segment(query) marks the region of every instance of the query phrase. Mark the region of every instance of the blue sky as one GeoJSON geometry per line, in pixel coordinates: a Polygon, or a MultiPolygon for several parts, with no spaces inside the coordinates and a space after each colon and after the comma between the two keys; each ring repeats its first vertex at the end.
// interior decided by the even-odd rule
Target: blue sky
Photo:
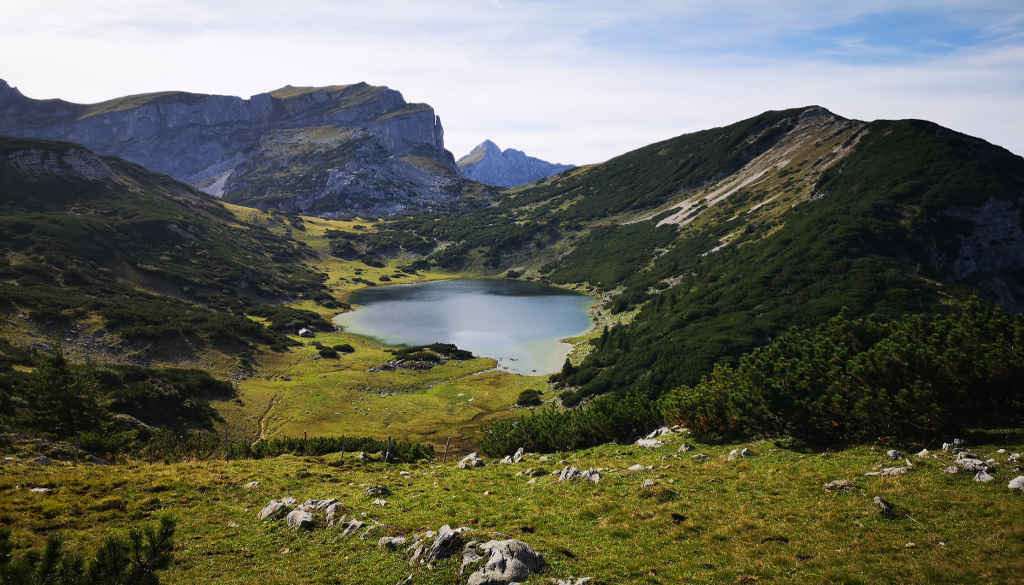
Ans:
{"type": "Polygon", "coordinates": [[[899,2],[867,0],[846,6],[800,0],[770,3],[746,0],[650,2],[401,2],[384,0],[372,3],[161,0],[106,0],[103,4],[57,0],[40,3],[0,0],[6,24],[0,39],[0,76],[32,97],[94,102],[125,94],[173,89],[247,96],[285,85],[319,85],[365,81],[398,89],[410,100],[431,103],[444,121],[447,147],[458,157],[485,138],[556,162],[596,162],[654,141],[752,116],[765,110],[819,104],[843,116],[861,119],[923,117],[1024,154],[1024,1],[899,2]]]}

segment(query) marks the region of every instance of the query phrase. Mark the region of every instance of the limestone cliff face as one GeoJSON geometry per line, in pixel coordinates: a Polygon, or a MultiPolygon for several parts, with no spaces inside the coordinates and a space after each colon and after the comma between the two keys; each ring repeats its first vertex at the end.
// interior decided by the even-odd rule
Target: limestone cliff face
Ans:
{"type": "Polygon", "coordinates": [[[62,140],[81,144],[101,154],[118,156],[171,176],[224,199],[240,203],[327,215],[365,214],[374,215],[448,208],[459,205],[460,181],[452,155],[444,149],[442,124],[429,105],[406,103],[399,91],[363,83],[316,88],[286,87],[246,99],[230,96],[167,92],[129,96],[91,105],[28,98],[0,79],[0,135],[62,140]]]}
{"type": "Polygon", "coordinates": [[[513,149],[501,150],[492,140],[485,140],[468,154],[458,160],[459,173],[464,177],[486,184],[502,187],[510,187],[534,182],[562,171],[574,168],[573,165],[567,165],[550,163],[534,157],[527,156],[524,152],[513,149]]]}

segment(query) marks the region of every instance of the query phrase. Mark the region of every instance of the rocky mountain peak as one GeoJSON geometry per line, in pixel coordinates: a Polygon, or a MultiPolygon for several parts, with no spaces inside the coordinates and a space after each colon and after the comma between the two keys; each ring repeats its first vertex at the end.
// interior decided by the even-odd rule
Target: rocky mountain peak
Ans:
{"type": "Polygon", "coordinates": [[[573,165],[554,164],[534,157],[527,156],[523,151],[510,148],[503,151],[494,141],[487,139],[475,147],[466,155],[457,161],[460,175],[479,182],[500,187],[511,187],[537,181],[564,170],[574,168],[573,165]]]}
{"type": "Polygon", "coordinates": [[[0,78],[0,104],[4,104],[9,100],[18,98],[23,96],[16,87],[12,87],[4,80],[0,78]]]}

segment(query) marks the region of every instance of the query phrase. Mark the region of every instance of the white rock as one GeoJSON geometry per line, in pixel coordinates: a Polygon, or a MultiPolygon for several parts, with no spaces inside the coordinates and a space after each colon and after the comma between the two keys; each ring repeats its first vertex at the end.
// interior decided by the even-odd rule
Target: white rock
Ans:
{"type": "Polygon", "coordinates": [[[980,471],[974,475],[974,481],[978,482],[987,483],[993,481],[994,477],[985,471],[980,471]]]}
{"type": "Polygon", "coordinates": [[[362,528],[366,524],[359,520],[353,518],[341,524],[342,529],[341,537],[347,536],[362,528]]]}
{"type": "Polygon", "coordinates": [[[661,447],[665,444],[663,442],[657,439],[645,439],[638,439],[635,444],[640,447],[645,448],[656,448],[661,447]]]}
{"type": "Polygon", "coordinates": [[[1024,493],[1024,476],[1017,476],[1008,483],[1008,489],[1015,490],[1024,493]]]}
{"type": "Polygon", "coordinates": [[[648,479],[643,482],[643,483],[642,487],[647,488],[647,487],[651,487],[655,485],[655,481],[652,479],[648,479]]]}
{"type": "Polygon", "coordinates": [[[405,544],[407,540],[405,537],[397,536],[399,537],[393,537],[383,536],[378,541],[378,548],[385,548],[389,550],[396,550],[405,544]]]}
{"type": "Polygon", "coordinates": [[[521,541],[511,539],[499,541],[495,540],[476,546],[486,560],[483,566],[470,575],[466,585],[502,585],[525,581],[531,574],[539,571],[544,568],[546,564],[542,556],[521,541]]]}
{"type": "Polygon", "coordinates": [[[472,452],[457,463],[457,468],[464,469],[469,469],[486,465],[483,460],[479,458],[476,452],[472,452]]]}
{"type": "Polygon", "coordinates": [[[287,526],[297,529],[306,530],[311,530],[315,525],[313,516],[310,512],[300,508],[291,511],[287,516],[286,521],[287,526]]]}
{"type": "Polygon", "coordinates": [[[345,516],[341,514],[342,509],[340,503],[335,503],[326,507],[326,511],[325,518],[328,526],[332,526],[343,521],[345,516]]]}
{"type": "Polygon", "coordinates": [[[261,484],[260,483],[259,481],[252,481],[243,486],[247,489],[252,489],[257,487],[261,484]]]}
{"type": "Polygon", "coordinates": [[[288,512],[288,509],[284,502],[276,500],[271,500],[261,511],[259,514],[259,520],[276,519],[282,517],[288,512]]]}
{"type": "Polygon", "coordinates": [[[645,439],[654,439],[666,435],[670,434],[674,431],[667,426],[663,426],[647,434],[645,439]]]}

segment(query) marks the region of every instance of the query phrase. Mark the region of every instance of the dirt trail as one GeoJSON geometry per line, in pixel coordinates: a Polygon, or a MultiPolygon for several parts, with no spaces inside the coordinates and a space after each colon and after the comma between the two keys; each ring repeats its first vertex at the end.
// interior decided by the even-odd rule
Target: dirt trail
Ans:
{"type": "Polygon", "coordinates": [[[258,436],[257,440],[264,440],[267,429],[267,420],[271,411],[278,401],[278,395],[274,394],[271,398],[266,409],[259,418],[258,423],[258,436]]]}

